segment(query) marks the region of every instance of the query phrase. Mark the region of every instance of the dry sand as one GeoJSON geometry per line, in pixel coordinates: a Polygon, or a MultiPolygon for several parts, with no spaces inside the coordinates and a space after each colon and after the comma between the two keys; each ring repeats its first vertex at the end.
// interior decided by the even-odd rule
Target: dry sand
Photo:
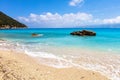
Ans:
{"type": "Polygon", "coordinates": [[[2,50],[0,52],[0,80],[108,80],[107,78],[99,73],[83,69],[78,69],[74,67],[72,68],[65,68],[59,69],[39,64],[36,60],[24,54],[18,53],[12,51],[8,51],[2,50]]]}

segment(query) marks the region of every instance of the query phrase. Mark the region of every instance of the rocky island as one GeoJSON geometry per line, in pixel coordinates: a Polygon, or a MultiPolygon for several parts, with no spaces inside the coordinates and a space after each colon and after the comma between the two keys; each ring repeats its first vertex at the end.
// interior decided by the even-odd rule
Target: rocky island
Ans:
{"type": "Polygon", "coordinates": [[[0,11],[0,29],[17,29],[22,28],[26,28],[28,27],[24,24],[23,24],[12,18],[0,11]]]}
{"type": "Polygon", "coordinates": [[[92,31],[84,30],[80,31],[75,31],[69,34],[72,34],[70,35],[82,36],[96,36],[96,33],[92,31]]]}

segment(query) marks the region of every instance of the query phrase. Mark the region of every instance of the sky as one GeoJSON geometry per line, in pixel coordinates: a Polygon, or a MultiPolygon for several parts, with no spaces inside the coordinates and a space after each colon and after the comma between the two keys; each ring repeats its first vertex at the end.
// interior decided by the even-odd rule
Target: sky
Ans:
{"type": "Polygon", "coordinates": [[[120,0],[0,0],[0,11],[1,11],[5,13],[15,19],[29,26],[30,27],[37,27],[41,28],[41,27],[45,28],[50,27],[55,28],[62,27],[66,28],[71,27],[80,27],[92,25],[110,24],[119,24],[120,22],[120,0]]]}

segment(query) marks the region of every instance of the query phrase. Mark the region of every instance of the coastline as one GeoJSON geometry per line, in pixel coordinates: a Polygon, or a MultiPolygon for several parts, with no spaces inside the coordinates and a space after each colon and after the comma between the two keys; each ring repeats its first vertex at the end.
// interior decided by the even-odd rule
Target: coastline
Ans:
{"type": "MultiPolygon", "coordinates": [[[[37,29],[39,30],[33,29],[32,28],[29,32],[29,30],[24,30],[2,31],[1,32],[0,46],[1,54],[3,52],[7,54],[10,53],[15,55],[11,56],[10,60],[13,59],[13,56],[17,58],[19,58],[15,56],[22,56],[17,60],[14,61],[19,61],[20,59],[24,59],[19,63],[15,63],[13,62],[9,64],[21,65],[22,62],[22,67],[26,69],[25,66],[28,67],[30,67],[29,70],[27,68],[27,73],[26,70],[20,69],[22,70],[20,71],[16,71],[24,74],[23,77],[26,73],[28,75],[28,72],[34,72],[34,74],[38,75],[39,73],[35,71],[32,66],[34,65],[36,65],[34,68],[36,68],[38,66],[38,68],[42,68],[41,71],[43,70],[46,71],[52,70],[52,73],[49,74],[50,76],[51,79],[54,80],[58,79],[59,80],[56,76],[63,74],[67,76],[69,74],[72,76],[80,75],[83,73],[87,77],[91,79],[90,76],[87,76],[89,71],[90,73],[94,72],[95,74],[99,72],[98,76],[102,76],[103,75],[109,79],[112,80],[119,80],[120,78],[120,65],[119,44],[119,37],[115,36],[113,40],[112,36],[114,36],[114,34],[111,34],[111,36],[108,36],[107,33],[109,33],[109,29],[105,34],[98,35],[97,37],[89,37],[91,38],[85,37],[81,37],[79,40],[79,37],[72,37],[67,34],[69,31],[67,33],[67,30],[53,33],[54,30],[49,29],[42,32],[41,31],[43,30],[37,29]],[[44,36],[38,37],[32,37],[31,35],[31,30],[32,30],[32,32],[39,32],[39,34],[44,34],[44,36]],[[28,58],[27,60],[23,57],[28,56],[28,58]],[[27,63],[30,66],[26,66],[27,63]],[[47,70],[44,68],[47,67],[47,70]],[[24,72],[20,72],[23,71],[25,71],[25,74],[24,72]],[[52,77],[56,77],[55,78],[51,78],[52,77]],[[60,73],[61,71],[61,74],[57,74],[60,73]],[[112,42],[115,41],[117,42],[112,42]],[[49,36],[48,34],[49,32],[49,36]],[[35,62],[34,60],[35,58],[35,62]]],[[[38,80],[38,78],[42,79],[44,78],[37,77],[34,75],[37,80],[38,80]]],[[[63,76],[59,76],[61,80],[62,77],[63,76]]],[[[101,30],[97,32],[99,33],[102,31],[101,30]]],[[[79,78],[81,77],[77,76],[79,79],[77,80],[81,79],[79,78]]],[[[68,78],[64,79],[66,80],[70,79],[68,78]]],[[[14,71],[13,68],[14,68],[13,66],[12,71],[14,71]]],[[[95,78],[97,80],[100,78],[95,78]]],[[[20,75],[17,73],[19,77],[21,74],[20,75]]],[[[29,75],[33,75],[31,74],[29,73],[29,75]]],[[[92,76],[93,77],[92,80],[94,78],[93,75],[92,76]]],[[[103,80],[105,79],[101,79],[99,80],[103,80]]],[[[43,75],[41,72],[40,73],[43,75]]]]}
{"type": "Polygon", "coordinates": [[[21,79],[28,80],[40,80],[38,79],[43,80],[108,80],[107,77],[104,76],[97,72],[92,71],[83,69],[78,69],[74,67],[68,68],[59,68],[59,69],[57,68],[49,67],[45,65],[43,65],[37,62],[36,59],[33,58],[28,56],[29,55],[24,54],[21,52],[18,53],[18,52],[7,50],[8,51],[4,50],[0,50],[0,80],[16,80],[20,79],[23,80],[21,79]]]}

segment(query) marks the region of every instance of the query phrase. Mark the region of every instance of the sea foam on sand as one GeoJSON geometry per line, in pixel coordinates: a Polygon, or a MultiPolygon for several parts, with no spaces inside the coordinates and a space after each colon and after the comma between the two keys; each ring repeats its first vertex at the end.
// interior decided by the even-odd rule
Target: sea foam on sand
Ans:
{"type": "Polygon", "coordinates": [[[104,75],[108,77],[112,80],[119,80],[120,78],[120,64],[119,59],[120,61],[120,56],[118,55],[114,55],[100,52],[96,51],[91,51],[86,49],[74,48],[69,48],[63,47],[65,48],[50,46],[39,46],[39,50],[35,51],[29,46],[29,47],[25,45],[22,45],[18,43],[17,44],[13,43],[5,42],[6,43],[1,43],[0,47],[3,48],[11,49],[13,51],[24,52],[28,55],[29,55],[38,59],[40,63],[57,68],[65,68],[76,67],[77,69],[81,69],[81,68],[89,70],[92,70],[96,72],[99,72],[104,75]]]}

